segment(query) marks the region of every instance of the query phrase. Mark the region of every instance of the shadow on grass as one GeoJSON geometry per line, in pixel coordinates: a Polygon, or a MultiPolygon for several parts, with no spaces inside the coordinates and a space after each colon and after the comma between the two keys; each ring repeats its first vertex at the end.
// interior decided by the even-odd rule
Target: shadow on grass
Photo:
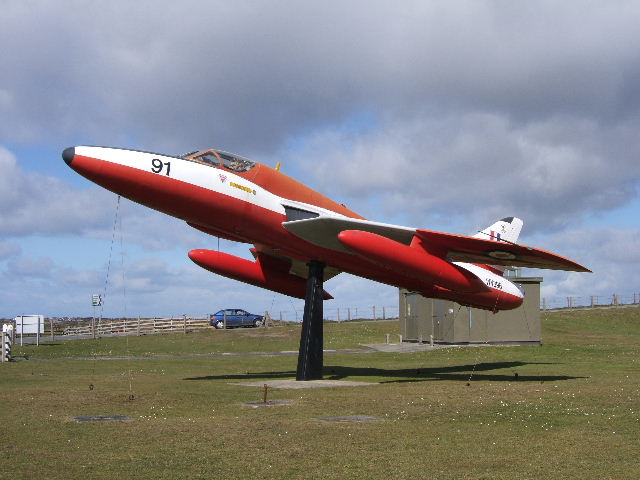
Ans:
{"type": "Polygon", "coordinates": [[[286,379],[297,376],[295,371],[285,371],[283,372],[247,372],[244,374],[214,375],[198,377],[190,377],[182,379],[184,380],[245,380],[269,378],[270,379],[277,379],[279,378],[286,379]]]}
{"type": "Polygon", "coordinates": [[[334,367],[326,366],[323,373],[330,375],[326,378],[337,380],[352,377],[382,377],[381,383],[392,383],[430,381],[440,380],[445,381],[492,381],[496,382],[503,381],[509,382],[518,381],[538,382],[559,381],[586,378],[582,377],[563,375],[521,375],[514,371],[507,373],[488,373],[493,370],[514,369],[528,365],[549,365],[549,363],[503,362],[489,362],[485,363],[438,367],[389,370],[372,367],[350,367],[338,366],[334,367]]]}
{"type": "MultiPolygon", "coordinates": [[[[511,382],[515,381],[530,382],[541,382],[560,381],[578,379],[588,377],[582,377],[562,375],[520,375],[516,372],[504,373],[486,373],[493,370],[514,369],[528,365],[548,365],[551,363],[503,362],[488,362],[484,363],[437,367],[404,369],[385,369],[370,367],[325,366],[323,370],[323,380],[339,380],[356,377],[380,378],[379,383],[398,383],[442,380],[447,381],[500,381],[511,382]]],[[[240,380],[284,378],[295,377],[296,372],[292,371],[282,372],[247,372],[246,374],[216,375],[186,378],[183,380],[218,380],[223,379],[240,380]]]]}

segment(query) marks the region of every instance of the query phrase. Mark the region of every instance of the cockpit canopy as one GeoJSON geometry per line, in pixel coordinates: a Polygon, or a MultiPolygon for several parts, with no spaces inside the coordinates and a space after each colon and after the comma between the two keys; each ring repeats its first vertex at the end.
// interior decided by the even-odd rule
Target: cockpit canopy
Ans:
{"type": "Polygon", "coordinates": [[[179,156],[181,158],[195,161],[217,167],[221,166],[235,172],[246,172],[255,167],[256,163],[237,155],[217,150],[209,149],[190,152],[179,156]]]}

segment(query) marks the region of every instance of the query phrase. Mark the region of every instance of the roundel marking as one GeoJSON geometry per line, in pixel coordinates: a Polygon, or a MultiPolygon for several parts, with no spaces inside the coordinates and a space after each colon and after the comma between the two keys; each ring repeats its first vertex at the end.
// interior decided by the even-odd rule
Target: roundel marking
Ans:
{"type": "Polygon", "coordinates": [[[493,258],[501,260],[514,260],[517,258],[515,254],[505,251],[495,250],[487,253],[487,255],[493,258]]]}

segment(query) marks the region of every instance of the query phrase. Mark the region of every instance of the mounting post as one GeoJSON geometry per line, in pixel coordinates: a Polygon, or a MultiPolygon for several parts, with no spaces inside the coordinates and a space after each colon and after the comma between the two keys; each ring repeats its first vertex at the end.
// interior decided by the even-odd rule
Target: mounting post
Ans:
{"type": "Polygon", "coordinates": [[[296,376],[296,381],[303,381],[321,379],[323,366],[323,274],[325,265],[318,261],[312,261],[308,263],[309,269],[306,293],[297,369],[296,376]]]}

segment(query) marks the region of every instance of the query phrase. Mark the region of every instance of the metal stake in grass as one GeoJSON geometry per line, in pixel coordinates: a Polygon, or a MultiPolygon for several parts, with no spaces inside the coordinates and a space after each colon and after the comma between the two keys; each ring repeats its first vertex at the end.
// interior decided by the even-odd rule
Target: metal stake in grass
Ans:
{"type": "Polygon", "coordinates": [[[268,403],[267,402],[268,388],[268,384],[264,384],[263,401],[264,404],[268,403]]]}

